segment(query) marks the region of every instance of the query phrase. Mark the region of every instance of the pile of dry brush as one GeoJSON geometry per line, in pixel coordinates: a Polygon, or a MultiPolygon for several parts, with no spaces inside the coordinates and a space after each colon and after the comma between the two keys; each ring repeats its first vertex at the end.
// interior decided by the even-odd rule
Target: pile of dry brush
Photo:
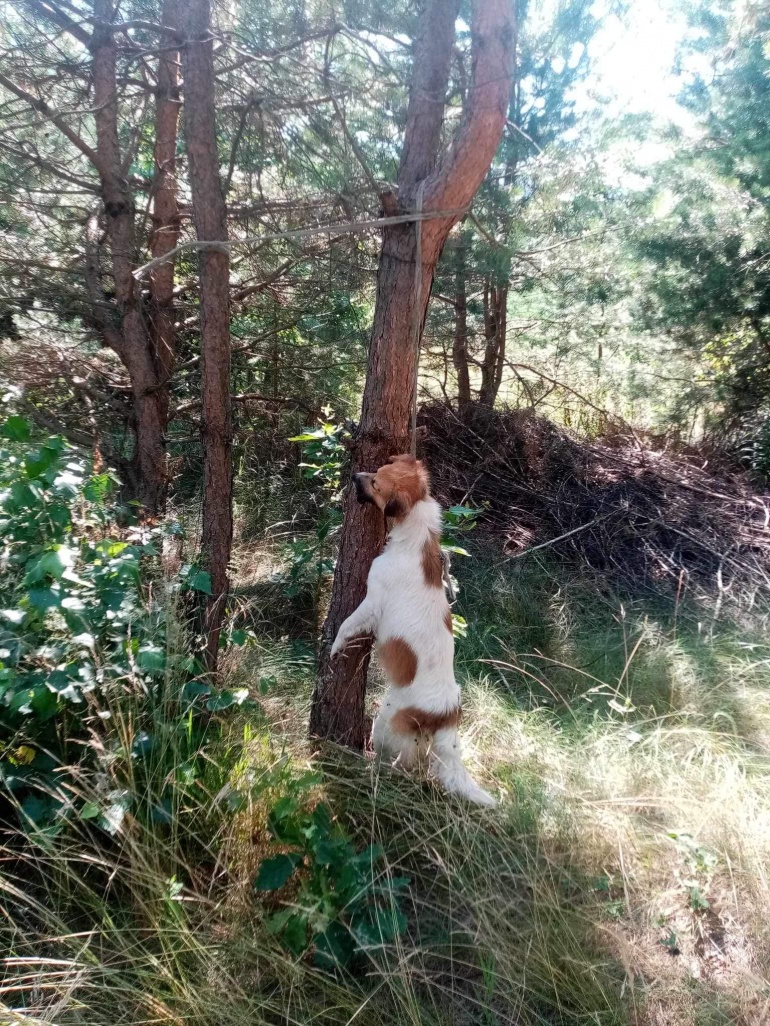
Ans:
{"type": "Polygon", "coordinates": [[[762,597],[770,600],[770,496],[757,493],[746,476],[730,468],[715,455],[680,448],[675,451],[644,442],[636,435],[620,431],[594,441],[579,439],[529,411],[502,411],[473,406],[460,413],[443,404],[423,407],[419,422],[426,432],[422,448],[441,502],[485,507],[483,525],[504,536],[506,555],[515,558],[537,545],[562,558],[576,558],[615,585],[636,595],[643,590],[682,597],[686,593],[717,603],[734,602],[746,610],[762,597]]]}

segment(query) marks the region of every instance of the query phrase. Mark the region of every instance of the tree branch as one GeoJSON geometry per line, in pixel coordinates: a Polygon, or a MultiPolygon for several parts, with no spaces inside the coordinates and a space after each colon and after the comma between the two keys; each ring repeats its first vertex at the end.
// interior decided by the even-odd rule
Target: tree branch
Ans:
{"type": "Polygon", "coordinates": [[[71,18],[56,4],[49,0],[42,1],[38,0],[24,0],[25,6],[32,12],[61,28],[87,47],[91,40],[90,34],[78,23],[71,18]]]}
{"type": "MultiPolygon", "coordinates": [[[[474,0],[472,22],[472,76],[467,102],[458,134],[449,153],[427,184],[424,209],[464,208],[468,206],[492,161],[506,121],[511,88],[515,50],[515,25],[512,0],[474,0]]],[[[427,225],[425,236],[436,235],[438,225],[427,225]]]]}
{"type": "Polygon", "coordinates": [[[94,167],[101,171],[101,163],[95,150],[91,147],[75,132],[67,125],[62,115],[55,111],[43,100],[36,97],[19,86],[6,76],[0,73],[0,84],[11,93],[27,102],[32,108],[40,113],[55,125],[70,142],[83,154],[90,160],[94,167]]]}

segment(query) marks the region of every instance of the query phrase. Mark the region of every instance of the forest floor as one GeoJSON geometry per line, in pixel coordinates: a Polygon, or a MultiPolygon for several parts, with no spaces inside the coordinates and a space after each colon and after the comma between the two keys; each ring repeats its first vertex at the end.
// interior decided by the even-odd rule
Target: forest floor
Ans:
{"type": "MultiPolygon", "coordinates": [[[[464,743],[475,772],[501,800],[498,811],[479,811],[448,800],[426,783],[388,771],[377,774],[369,760],[326,752],[322,756],[337,809],[361,842],[383,844],[392,874],[411,878],[407,933],[381,970],[389,1022],[616,1024],[655,1026],[760,1026],[770,1018],[770,929],[765,912],[770,898],[770,649],[759,616],[751,625],[716,619],[694,602],[620,598],[541,554],[520,562],[502,560],[499,548],[481,535],[456,571],[461,588],[456,609],[469,624],[457,647],[457,671],[464,690],[464,743]]],[[[313,756],[304,735],[312,683],[307,651],[301,639],[268,640],[232,671],[239,684],[266,672],[274,682],[265,704],[275,732],[301,762],[313,756]]]]}
{"type": "MultiPolygon", "coordinates": [[[[639,1026],[757,1026],[770,1020],[770,932],[765,913],[770,897],[770,648],[766,635],[767,503],[744,478],[702,451],[672,451],[625,433],[588,443],[527,415],[474,413],[462,420],[438,405],[420,415],[429,432],[425,447],[435,490],[445,507],[461,502],[484,510],[478,529],[460,539],[470,556],[454,558],[460,594],[454,611],[468,623],[457,643],[456,666],[464,692],[463,742],[476,773],[501,799],[497,812],[481,812],[447,800],[426,783],[390,772],[376,773],[370,761],[309,748],[304,736],[313,678],[309,638],[273,635],[233,672],[243,684],[259,672],[275,681],[265,705],[275,729],[298,759],[323,758],[340,814],[362,843],[382,843],[393,874],[411,878],[409,929],[377,974],[396,1022],[635,1024],[639,1026]]],[[[249,552],[243,564],[259,610],[280,601],[272,583],[281,575],[276,551],[249,552]]]]}

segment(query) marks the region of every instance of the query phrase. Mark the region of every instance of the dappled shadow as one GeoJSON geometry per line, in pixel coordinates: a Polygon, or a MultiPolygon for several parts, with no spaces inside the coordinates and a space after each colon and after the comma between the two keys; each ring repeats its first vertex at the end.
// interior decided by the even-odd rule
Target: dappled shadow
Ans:
{"type": "Polygon", "coordinates": [[[380,974],[393,981],[400,999],[412,1003],[420,1021],[502,1024],[577,1026],[585,1022],[614,1026],[630,1022],[627,1001],[623,996],[624,967],[598,944],[588,907],[594,903],[591,890],[576,878],[567,856],[571,846],[565,838],[559,859],[541,829],[549,801],[541,779],[524,771],[517,777],[515,798],[492,814],[451,800],[430,785],[390,770],[378,771],[362,759],[329,749],[317,760],[324,768],[327,796],[361,844],[382,843],[391,874],[410,878],[407,934],[399,945],[376,954],[380,974]]]}
{"type": "Polygon", "coordinates": [[[493,547],[483,543],[473,550],[473,558],[455,569],[461,588],[455,610],[468,620],[466,639],[458,641],[456,663],[459,677],[489,676],[516,707],[548,707],[571,723],[597,715],[611,717],[643,731],[645,723],[660,717],[675,717],[736,740],[758,754],[770,754],[770,740],[765,719],[756,715],[758,706],[770,700],[767,659],[770,649],[759,625],[752,631],[726,620],[703,619],[700,608],[686,601],[675,604],[658,599],[625,597],[597,589],[591,577],[575,575],[544,561],[512,564],[495,559],[493,547]]]}

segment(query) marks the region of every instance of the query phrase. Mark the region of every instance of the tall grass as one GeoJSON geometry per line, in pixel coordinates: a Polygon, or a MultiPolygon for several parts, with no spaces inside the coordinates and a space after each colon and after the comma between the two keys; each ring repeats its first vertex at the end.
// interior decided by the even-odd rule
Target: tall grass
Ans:
{"type": "MultiPolygon", "coordinates": [[[[312,679],[312,640],[265,632],[258,646],[230,663],[231,687],[269,679],[265,722],[236,723],[208,755],[207,800],[195,804],[180,796],[170,824],[127,818],[112,840],[85,822],[64,837],[5,835],[1,942],[6,952],[0,1023],[141,1024],[327,1023],[606,1026],[758,1026],[770,1019],[770,932],[765,924],[770,848],[768,649],[761,633],[704,620],[697,608],[655,608],[597,591],[593,583],[543,563],[503,565],[480,548],[458,571],[462,588],[458,609],[470,624],[458,646],[457,671],[465,690],[464,740],[468,757],[502,801],[498,811],[481,811],[449,800],[431,785],[332,748],[311,748],[303,737],[312,679]],[[228,801],[234,789],[283,765],[302,767],[311,763],[321,770],[319,790],[357,844],[381,843],[387,856],[380,875],[409,876],[406,935],[371,950],[357,974],[323,972],[286,952],[267,928],[267,916],[293,893],[256,897],[251,886],[259,861],[273,846],[264,827],[271,794],[261,793],[242,806],[228,801]]],[[[170,730],[155,770],[141,777],[148,794],[163,793],[179,736],[170,730]]],[[[269,618],[269,609],[254,608],[255,624],[269,618]]],[[[82,780],[83,797],[98,782],[82,780]]]]}

